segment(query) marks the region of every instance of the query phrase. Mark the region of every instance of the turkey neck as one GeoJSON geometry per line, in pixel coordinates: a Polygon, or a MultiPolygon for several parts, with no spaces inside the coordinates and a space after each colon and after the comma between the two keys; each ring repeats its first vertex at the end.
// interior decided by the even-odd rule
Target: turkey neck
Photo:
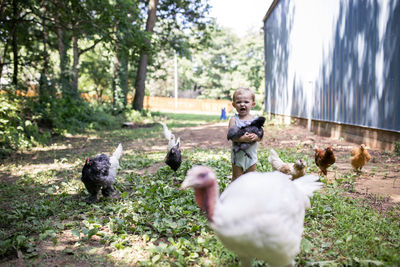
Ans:
{"type": "Polygon", "coordinates": [[[202,210],[206,212],[207,217],[210,222],[213,222],[213,217],[216,203],[218,198],[219,192],[218,186],[216,181],[215,180],[212,184],[204,188],[199,188],[195,189],[195,199],[197,203],[202,210]]]}

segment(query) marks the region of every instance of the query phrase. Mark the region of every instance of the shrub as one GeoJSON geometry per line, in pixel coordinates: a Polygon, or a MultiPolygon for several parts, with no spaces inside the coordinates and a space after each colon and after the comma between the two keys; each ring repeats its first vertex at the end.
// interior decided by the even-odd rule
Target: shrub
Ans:
{"type": "Polygon", "coordinates": [[[62,135],[69,133],[77,133],[89,129],[94,129],[111,128],[115,127],[119,124],[119,120],[116,120],[116,117],[112,116],[106,105],[100,106],[102,105],[91,104],[78,98],[65,97],[63,98],[50,98],[45,102],[38,100],[32,101],[32,106],[33,112],[37,117],[40,122],[39,124],[51,128],[53,134],[62,135]]]}
{"type": "Polygon", "coordinates": [[[24,113],[22,107],[22,101],[19,99],[9,98],[5,95],[0,95],[0,103],[1,101],[0,110],[0,156],[4,156],[11,153],[14,150],[25,149],[46,141],[49,137],[49,133],[41,133],[36,122],[27,118],[24,113]]]}

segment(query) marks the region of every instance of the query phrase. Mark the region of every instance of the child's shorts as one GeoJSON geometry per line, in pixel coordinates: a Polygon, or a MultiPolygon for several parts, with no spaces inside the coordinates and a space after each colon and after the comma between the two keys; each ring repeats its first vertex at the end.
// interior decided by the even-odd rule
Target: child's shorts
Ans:
{"type": "Polygon", "coordinates": [[[242,151],[237,152],[236,155],[236,163],[234,163],[234,158],[233,160],[234,153],[232,149],[231,154],[231,160],[233,164],[239,167],[240,167],[245,171],[253,165],[257,163],[257,151],[256,149],[255,153],[248,153],[253,157],[251,158],[250,158],[242,151]]]}

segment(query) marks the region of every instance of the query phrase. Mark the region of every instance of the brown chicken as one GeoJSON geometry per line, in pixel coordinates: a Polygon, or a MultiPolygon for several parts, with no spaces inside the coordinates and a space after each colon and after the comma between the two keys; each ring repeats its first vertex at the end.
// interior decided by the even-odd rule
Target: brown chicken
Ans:
{"type": "Polygon", "coordinates": [[[294,163],[286,163],[282,161],[279,157],[277,153],[274,149],[269,150],[271,151],[270,155],[267,160],[271,163],[273,169],[292,176],[292,180],[293,180],[305,175],[306,164],[304,160],[302,159],[298,160],[294,163]]]}
{"type": "Polygon", "coordinates": [[[371,157],[367,150],[365,145],[363,144],[362,144],[358,147],[354,147],[351,151],[351,155],[350,160],[351,164],[356,171],[361,171],[362,167],[371,159],[371,157]]]}
{"type": "MultiPolygon", "coordinates": [[[[335,163],[335,158],[332,146],[328,146],[325,150],[321,149],[316,146],[314,147],[315,153],[315,162],[318,167],[319,167],[321,172],[326,176],[327,176],[327,171],[327,170],[331,165],[335,163]]],[[[330,181],[327,177],[327,182],[331,182],[330,181]]]]}

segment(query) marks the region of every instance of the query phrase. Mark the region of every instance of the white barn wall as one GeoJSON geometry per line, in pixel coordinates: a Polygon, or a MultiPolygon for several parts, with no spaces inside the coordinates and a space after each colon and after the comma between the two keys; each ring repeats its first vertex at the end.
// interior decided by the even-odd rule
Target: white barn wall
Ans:
{"type": "Polygon", "coordinates": [[[400,132],[400,108],[400,87],[399,83],[400,65],[399,41],[400,25],[400,7],[399,0],[370,0],[366,1],[350,0],[311,0],[305,1],[282,0],[275,1],[272,8],[265,18],[264,24],[265,42],[265,76],[266,80],[265,103],[265,111],[275,114],[306,118],[310,115],[316,120],[374,128],[400,132]]]}

